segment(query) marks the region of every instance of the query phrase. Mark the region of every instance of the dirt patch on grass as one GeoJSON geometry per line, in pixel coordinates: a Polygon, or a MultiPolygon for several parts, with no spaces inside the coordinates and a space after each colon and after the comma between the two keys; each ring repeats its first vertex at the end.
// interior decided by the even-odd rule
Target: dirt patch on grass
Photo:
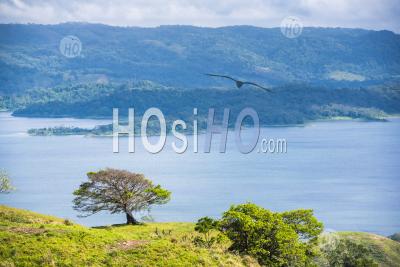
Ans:
{"type": "Polygon", "coordinates": [[[388,239],[389,238],[387,238],[383,236],[375,235],[371,235],[371,239],[382,241],[384,241],[388,239]]]}
{"type": "Polygon", "coordinates": [[[116,244],[113,248],[119,250],[126,250],[135,249],[144,245],[148,244],[151,241],[143,240],[125,240],[127,241],[122,241],[116,244]]]}
{"type": "Polygon", "coordinates": [[[30,234],[34,235],[39,234],[43,234],[60,233],[64,233],[68,232],[67,230],[59,229],[47,229],[43,228],[25,227],[9,227],[11,228],[7,228],[7,230],[14,233],[25,234],[30,234]]]}
{"type": "Polygon", "coordinates": [[[47,231],[48,230],[40,228],[22,227],[12,227],[8,229],[11,232],[25,234],[39,234],[43,233],[47,231]]]}

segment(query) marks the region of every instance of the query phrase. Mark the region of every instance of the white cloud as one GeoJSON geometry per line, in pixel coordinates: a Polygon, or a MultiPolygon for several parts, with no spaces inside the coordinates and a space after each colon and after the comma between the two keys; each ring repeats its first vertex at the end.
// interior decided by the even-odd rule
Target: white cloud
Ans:
{"type": "Polygon", "coordinates": [[[97,1],[93,0],[84,1],[74,0],[53,1],[47,0],[38,1],[34,0],[0,0],[0,23],[36,23],[51,24],[70,21],[80,21],[125,26],[155,26],[169,24],[182,24],[213,27],[231,25],[251,25],[267,27],[278,27],[283,18],[289,15],[299,17],[305,26],[349,27],[373,29],[385,29],[400,32],[400,8],[396,0],[303,0],[299,1],[257,0],[172,0],[168,1],[154,0],[114,1],[104,0],[97,1]]]}

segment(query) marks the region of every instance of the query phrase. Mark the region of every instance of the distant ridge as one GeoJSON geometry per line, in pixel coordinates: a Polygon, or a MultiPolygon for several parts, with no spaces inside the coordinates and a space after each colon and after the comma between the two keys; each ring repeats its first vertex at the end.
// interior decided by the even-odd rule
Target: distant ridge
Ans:
{"type": "Polygon", "coordinates": [[[380,31],[340,28],[316,28],[306,27],[298,38],[290,39],[283,36],[279,28],[262,28],[251,26],[234,26],[211,28],[180,25],[169,25],[151,28],[111,26],[78,22],[53,25],[23,24],[0,24],[0,93],[8,94],[36,87],[48,87],[96,82],[100,77],[110,82],[128,82],[136,79],[153,81],[167,86],[193,88],[204,87],[229,87],[228,82],[207,79],[201,74],[205,72],[233,75],[239,79],[250,80],[268,86],[273,86],[301,82],[332,87],[357,87],[386,83],[400,83],[400,35],[389,31],[380,31]],[[82,43],[82,52],[80,57],[69,59],[64,57],[59,50],[60,39],[68,35],[73,35],[79,38],[82,43]]]}

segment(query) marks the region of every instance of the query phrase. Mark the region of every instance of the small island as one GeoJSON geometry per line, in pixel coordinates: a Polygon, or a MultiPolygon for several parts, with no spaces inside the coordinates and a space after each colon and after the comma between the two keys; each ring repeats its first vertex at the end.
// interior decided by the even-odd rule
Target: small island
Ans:
{"type": "MultiPolygon", "coordinates": [[[[113,124],[106,124],[104,125],[98,125],[90,129],[89,128],[85,128],[70,126],[61,126],[38,128],[34,128],[28,129],[27,133],[32,136],[63,136],[72,135],[95,136],[113,136],[113,124]]],[[[160,131],[159,124],[157,121],[149,121],[147,129],[147,136],[155,136],[159,135],[160,131]]],[[[187,128],[183,129],[178,125],[175,131],[180,132],[187,134],[193,134],[193,124],[187,124],[187,128]]],[[[140,136],[140,120],[134,120],[139,122],[135,124],[135,136],[140,136]]],[[[199,122],[199,133],[203,132],[206,127],[206,122],[199,122]]],[[[172,131],[171,127],[172,123],[171,121],[167,121],[167,134],[170,134],[172,131]]]]}
{"type": "Polygon", "coordinates": [[[51,136],[56,135],[54,136],[65,135],[86,135],[92,132],[93,129],[89,129],[76,127],[58,126],[54,127],[36,128],[29,129],[27,132],[29,135],[36,136],[51,136]]]}

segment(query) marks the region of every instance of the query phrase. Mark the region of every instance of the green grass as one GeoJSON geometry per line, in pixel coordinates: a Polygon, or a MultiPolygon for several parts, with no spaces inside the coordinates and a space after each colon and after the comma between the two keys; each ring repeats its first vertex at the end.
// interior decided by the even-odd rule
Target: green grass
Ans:
{"type": "Polygon", "coordinates": [[[0,266],[98,266],[102,265],[113,266],[257,266],[256,261],[249,257],[243,257],[227,252],[228,243],[217,245],[210,249],[196,247],[192,241],[197,234],[194,230],[194,223],[148,223],[144,225],[132,226],[109,226],[98,228],[89,228],[71,223],[62,219],[4,206],[0,206],[0,266]]]}
{"type": "MultiPolygon", "coordinates": [[[[192,240],[198,235],[194,230],[194,223],[148,223],[144,225],[132,226],[121,225],[90,228],[75,224],[67,220],[0,205],[0,266],[259,266],[253,258],[246,256],[235,255],[227,251],[229,244],[228,239],[208,249],[195,246],[192,240]]],[[[321,245],[333,238],[346,238],[362,244],[370,249],[373,257],[380,266],[400,266],[400,243],[389,239],[385,237],[367,233],[345,232],[323,234],[321,238],[321,245]]]]}

